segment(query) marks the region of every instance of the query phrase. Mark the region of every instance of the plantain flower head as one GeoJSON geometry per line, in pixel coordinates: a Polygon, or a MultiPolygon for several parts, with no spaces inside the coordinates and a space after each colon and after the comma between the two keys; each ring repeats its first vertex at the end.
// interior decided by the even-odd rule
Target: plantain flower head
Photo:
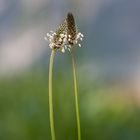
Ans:
{"type": "Polygon", "coordinates": [[[66,29],[65,25],[66,27],[66,20],[61,24],[59,25],[58,29],[54,32],[55,31],[50,31],[50,33],[47,33],[45,37],[43,38],[48,41],[49,41],[49,47],[52,49],[57,50],[61,50],[63,53],[65,51],[64,46],[65,43],[67,38],[66,32],[65,27],[66,29]]]}
{"type": "Polygon", "coordinates": [[[84,36],[83,35],[82,33],[78,32],[76,28],[75,21],[74,17],[72,13],[68,13],[67,16],[66,20],[67,22],[67,27],[66,25],[67,31],[67,43],[68,41],[66,49],[67,48],[70,52],[72,48],[72,47],[76,45],[77,43],[79,47],[81,47],[81,43],[80,45],[79,41],[82,41],[84,36]]]}
{"type": "Polygon", "coordinates": [[[71,51],[72,47],[76,45],[77,44],[78,44],[80,48],[81,47],[81,43],[80,45],[79,41],[82,41],[83,37],[83,33],[82,35],[79,31],[77,34],[77,29],[76,29],[74,17],[72,13],[68,13],[66,19],[59,25],[58,29],[54,32],[55,31],[50,31],[50,33],[47,33],[45,37],[44,38],[44,39],[49,41],[49,46],[51,49],[58,50],[62,51],[64,54],[65,50],[67,50],[71,51]]]}

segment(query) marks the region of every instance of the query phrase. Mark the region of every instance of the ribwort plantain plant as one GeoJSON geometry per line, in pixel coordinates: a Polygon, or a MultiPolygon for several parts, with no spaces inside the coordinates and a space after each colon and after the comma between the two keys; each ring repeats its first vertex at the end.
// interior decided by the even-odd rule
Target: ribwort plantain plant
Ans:
{"type": "MultiPolygon", "coordinates": [[[[81,134],[80,119],[79,107],[78,98],[78,91],[77,82],[76,69],[76,65],[74,51],[75,51],[74,49],[76,48],[74,48],[77,43],[78,43],[79,39],[82,40],[83,38],[83,34],[79,33],[81,32],[77,33],[75,22],[75,21],[74,17],[72,13],[68,13],[67,16],[66,20],[67,22],[67,35],[68,49],[71,53],[72,62],[73,72],[74,87],[75,103],[76,117],[77,123],[78,139],[79,140],[81,140],[81,134]]],[[[81,46],[81,44],[77,44],[79,45],[80,48],[81,46]]]]}
{"type": "Polygon", "coordinates": [[[75,26],[75,21],[74,17],[72,13],[68,13],[66,19],[60,25],[56,31],[57,32],[50,31],[50,33],[47,33],[47,36],[43,38],[46,40],[49,40],[49,46],[52,50],[51,56],[50,57],[49,74],[49,102],[50,118],[50,122],[51,134],[52,140],[55,140],[55,133],[54,124],[53,111],[53,107],[52,90],[52,79],[53,63],[54,55],[57,50],[59,50],[64,53],[66,51],[64,50],[68,50],[71,54],[73,71],[74,92],[75,100],[75,104],[76,116],[77,124],[78,140],[81,140],[81,135],[80,118],[79,108],[78,97],[77,79],[76,72],[76,65],[74,51],[75,51],[75,47],[78,43],[79,47],[81,47],[81,44],[79,44],[79,40],[81,40],[82,42],[83,36],[84,35],[79,32],[80,33],[77,33],[76,24],[75,26]]]}
{"type": "Polygon", "coordinates": [[[50,120],[51,136],[52,140],[54,140],[56,139],[55,136],[54,119],[53,110],[53,103],[52,88],[53,90],[52,86],[52,82],[53,76],[52,77],[53,73],[52,75],[53,71],[53,64],[54,56],[56,51],[59,50],[63,52],[64,52],[64,48],[63,45],[66,40],[65,29],[65,23],[67,21],[64,21],[64,23],[60,24],[60,25],[56,31],[57,32],[49,31],[51,32],[46,34],[48,35],[44,37],[45,40],[49,40],[49,46],[52,50],[50,58],[49,69],[49,110],[50,120]]]}

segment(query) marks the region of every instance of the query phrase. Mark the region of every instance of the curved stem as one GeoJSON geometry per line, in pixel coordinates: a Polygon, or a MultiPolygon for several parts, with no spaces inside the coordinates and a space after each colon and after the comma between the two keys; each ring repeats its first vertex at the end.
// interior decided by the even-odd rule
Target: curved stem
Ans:
{"type": "Polygon", "coordinates": [[[52,89],[52,78],[53,66],[53,62],[55,51],[56,50],[52,50],[50,58],[49,71],[49,108],[50,114],[49,112],[50,116],[50,122],[51,134],[52,140],[55,140],[55,134],[54,125],[53,110],[53,104],[52,89]]]}
{"type": "Polygon", "coordinates": [[[76,71],[76,66],[74,54],[73,53],[75,52],[71,52],[72,56],[72,61],[73,73],[74,87],[75,102],[76,117],[77,121],[77,126],[78,136],[78,140],[81,140],[81,134],[80,119],[79,109],[78,96],[77,82],[76,71]]]}

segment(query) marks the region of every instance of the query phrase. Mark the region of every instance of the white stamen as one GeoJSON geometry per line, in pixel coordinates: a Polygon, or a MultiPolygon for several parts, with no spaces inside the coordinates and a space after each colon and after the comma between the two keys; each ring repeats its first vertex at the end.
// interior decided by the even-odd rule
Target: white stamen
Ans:
{"type": "Polygon", "coordinates": [[[49,46],[52,50],[53,47],[53,44],[49,44],[49,46]]]}
{"type": "Polygon", "coordinates": [[[52,35],[52,36],[56,35],[55,31],[52,35]]]}
{"type": "Polygon", "coordinates": [[[83,33],[82,35],[81,33],[81,37],[84,37],[83,33]]]}
{"type": "Polygon", "coordinates": [[[63,42],[66,42],[67,39],[65,38],[63,38],[63,42]]]}
{"type": "Polygon", "coordinates": [[[61,51],[64,53],[65,51],[64,46],[61,51]]]}
{"type": "Polygon", "coordinates": [[[46,36],[43,38],[47,41],[48,40],[46,36]]]}
{"type": "Polygon", "coordinates": [[[60,34],[60,37],[64,38],[62,37],[66,36],[64,34],[60,34]]]}
{"type": "Polygon", "coordinates": [[[47,35],[48,37],[51,36],[48,32],[47,35]]]}
{"type": "Polygon", "coordinates": [[[44,39],[49,41],[50,42],[49,46],[52,50],[55,46],[56,48],[57,49],[62,50],[60,51],[64,53],[66,49],[71,52],[72,47],[77,46],[74,44],[78,44],[79,47],[81,47],[81,44],[77,42],[84,40],[83,39],[84,35],[82,33],[78,32],[75,39],[72,39],[72,36],[69,34],[67,34],[67,31],[62,32],[59,37],[58,40],[58,42],[54,42],[54,40],[56,33],[54,31],[50,31],[50,33],[47,33],[45,37],[44,38],[44,39]],[[70,44],[73,43],[73,45],[70,44]]]}
{"type": "Polygon", "coordinates": [[[76,39],[79,39],[80,37],[79,33],[78,35],[77,33],[76,39]]]}
{"type": "Polygon", "coordinates": [[[62,40],[63,39],[59,38],[59,42],[62,42],[62,40]]]}
{"type": "Polygon", "coordinates": [[[67,49],[67,45],[63,46],[66,48],[64,49],[67,49]]]}
{"type": "Polygon", "coordinates": [[[49,36],[49,39],[53,39],[53,36],[49,36]]]}
{"type": "Polygon", "coordinates": [[[81,44],[78,44],[79,47],[81,47],[81,44]]]}
{"type": "Polygon", "coordinates": [[[69,51],[71,51],[69,47],[68,50],[69,51]]]}

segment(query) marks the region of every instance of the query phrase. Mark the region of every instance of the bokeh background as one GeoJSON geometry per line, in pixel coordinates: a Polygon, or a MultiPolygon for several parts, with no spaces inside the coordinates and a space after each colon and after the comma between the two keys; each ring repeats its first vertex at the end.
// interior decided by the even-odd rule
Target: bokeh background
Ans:
{"type": "MultiPolygon", "coordinates": [[[[51,51],[48,46],[48,43],[44,39],[45,34],[51,30],[55,30],[56,28],[66,15],[68,11],[74,12],[79,31],[83,33],[85,37],[82,43],[82,48],[77,48],[76,52],[77,64],[78,87],[79,93],[79,102],[81,118],[82,140],[140,140],[140,13],[140,0],[0,0],[0,140],[51,140],[49,122],[48,97],[48,70],[49,58],[51,51]]],[[[67,51],[65,54],[59,52],[55,55],[54,70],[54,88],[53,93],[55,122],[56,134],[57,140],[76,140],[77,138],[73,87],[72,70],[70,55],[67,51]]]]}

